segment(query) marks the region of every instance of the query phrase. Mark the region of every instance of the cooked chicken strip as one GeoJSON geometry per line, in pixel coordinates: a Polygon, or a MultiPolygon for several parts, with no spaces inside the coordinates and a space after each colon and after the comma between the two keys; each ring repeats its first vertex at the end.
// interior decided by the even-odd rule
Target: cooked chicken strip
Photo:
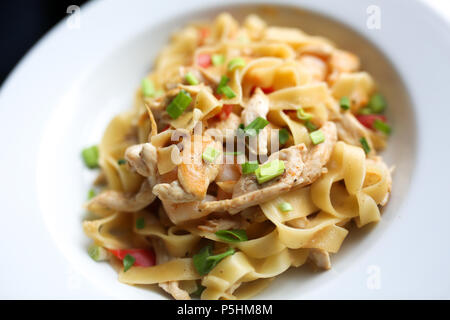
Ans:
{"type": "Polygon", "coordinates": [[[198,200],[194,195],[190,194],[184,190],[178,181],[174,181],[170,183],[162,183],[158,184],[153,188],[153,192],[158,198],[162,200],[166,200],[175,203],[181,203],[190,202],[198,200]]]}
{"type": "Polygon", "coordinates": [[[217,157],[215,162],[210,163],[202,159],[202,155],[207,148],[212,148],[222,153],[222,145],[220,142],[216,142],[206,135],[197,138],[197,140],[193,134],[191,141],[186,143],[183,148],[182,155],[182,161],[178,167],[178,177],[179,185],[172,185],[177,190],[171,191],[169,186],[165,186],[156,190],[161,197],[174,202],[187,202],[195,200],[201,200],[205,197],[209,185],[216,177],[219,171],[219,166],[217,163],[221,158],[217,157]],[[178,194],[181,190],[180,187],[187,193],[182,197],[178,194]],[[170,195],[178,195],[174,198],[170,198],[170,195]]]}
{"type": "MultiPolygon", "coordinates": [[[[246,127],[254,120],[259,117],[266,119],[269,108],[269,100],[260,88],[257,88],[255,92],[248,102],[241,114],[242,121],[246,127]]],[[[249,149],[251,153],[258,154],[267,154],[268,150],[267,149],[268,131],[267,127],[261,130],[260,130],[257,136],[257,139],[251,141],[249,145],[249,149]],[[256,143],[251,143],[253,141],[256,143]]]]}
{"type": "Polygon", "coordinates": [[[159,283],[158,285],[165,291],[171,295],[174,299],[179,300],[189,300],[191,299],[187,291],[184,290],[179,287],[179,281],[168,281],[170,282],[159,283]]]}
{"type": "Polygon", "coordinates": [[[337,131],[339,139],[349,144],[357,146],[361,146],[360,139],[364,136],[369,144],[369,146],[374,153],[374,148],[371,142],[370,134],[369,130],[362,125],[356,118],[353,114],[349,112],[345,112],[342,116],[336,123],[337,131]]]}
{"type": "Polygon", "coordinates": [[[236,185],[231,199],[201,203],[199,208],[205,213],[225,211],[232,213],[236,213],[251,206],[271,200],[284,193],[294,188],[299,188],[310,184],[320,177],[323,172],[323,168],[330,158],[332,151],[337,140],[336,128],[333,122],[326,122],[321,128],[326,140],[322,143],[313,147],[309,152],[306,152],[306,147],[302,144],[290,147],[282,150],[277,153],[272,154],[268,161],[270,161],[278,155],[280,159],[285,161],[285,173],[277,179],[259,185],[253,175],[243,176],[236,185]]]}
{"type": "Polygon", "coordinates": [[[319,268],[327,270],[331,268],[331,264],[329,254],[328,252],[322,249],[313,248],[309,250],[309,254],[308,258],[319,268]]]}
{"type": "Polygon", "coordinates": [[[212,122],[209,129],[208,128],[207,133],[215,138],[215,140],[224,142],[228,139],[234,139],[237,130],[241,122],[240,117],[234,113],[230,113],[226,120],[212,122]]]}
{"type": "Polygon", "coordinates": [[[219,218],[214,218],[206,220],[205,222],[197,226],[198,229],[204,231],[208,232],[213,233],[220,230],[241,229],[247,223],[239,217],[234,217],[227,215],[224,216],[219,218]]]}
{"type": "Polygon", "coordinates": [[[99,206],[104,207],[118,211],[127,212],[135,212],[144,208],[153,202],[156,196],[151,192],[157,180],[157,155],[156,148],[148,142],[143,144],[129,147],[125,153],[125,157],[131,167],[141,175],[148,178],[142,183],[140,190],[137,193],[133,194],[126,193],[113,190],[109,190],[101,193],[92,199],[87,204],[87,209],[99,206]]]}
{"type": "Polygon", "coordinates": [[[201,218],[209,214],[210,212],[200,209],[200,206],[204,203],[211,202],[215,202],[216,198],[207,194],[203,201],[198,201],[182,203],[176,203],[165,200],[162,200],[162,203],[167,215],[171,221],[175,224],[177,224],[191,220],[201,218]]]}

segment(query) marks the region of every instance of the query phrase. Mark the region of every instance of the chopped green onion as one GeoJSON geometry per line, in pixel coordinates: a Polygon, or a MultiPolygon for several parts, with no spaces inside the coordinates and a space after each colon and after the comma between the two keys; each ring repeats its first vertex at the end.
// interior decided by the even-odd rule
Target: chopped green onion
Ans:
{"type": "Polygon", "coordinates": [[[378,130],[382,132],[387,135],[389,135],[391,132],[391,127],[386,123],[378,119],[376,119],[373,124],[373,127],[378,130]]]}
{"type": "Polygon", "coordinates": [[[382,113],[385,109],[387,105],[385,98],[380,94],[374,94],[370,99],[368,104],[368,108],[374,113],[382,113]]]}
{"type": "Polygon", "coordinates": [[[366,154],[370,153],[371,149],[366,139],[364,138],[366,137],[362,137],[360,140],[360,142],[364,151],[366,154]]]}
{"type": "Polygon", "coordinates": [[[227,84],[229,80],[229,79],[227,76],[223,75],[217,87],[216,92],[220,94],[225,94],[227,98],[229,98],[230,99],[235,97],[236,95],[234,92],[227,84]]]}
{"type": "Polygon", "coordinates": [[[221,54],[213,54],[211,58],[211,60],[214,66],[222,65],[225,61],[225,56],[221,54]]]}
{"type": "Polygon", "coordinates": [[[370,108],[366,106],[366,107],[363,108],[358,111],[358,114],[364,115],[368,115],[373,114],[373,112],[370,108]]]}
{"type": "Polygon", "coordinates": [[[231,71],[235,69],[240,67],[244,67],[245,66],[245,62],[243,58],[239,57],[238,57],[231,59],[228,64],[228,70],[231,71]]]}
{"type": "Polygon", "coordinates": [[[165,91],[161,89],[160,89],[158,90],[157,90],[155,94],[155,98],[158,98],[164,95],[165,93],[165,91]]]}
{"type": "Polygon", "coordinates": [[[301,120],[308,121],[306,120],[311,120],[313,117],[313,115],[309,113],[307,113],[303,110],[304,109],[300,107],[297,111],[297,117],[301,120]]]}
{"type": "Polygon", "coordinates": [[[259,165],[257,161],[253,161],[249,162],[246,162],[242,164],[241,165],[242,169],[242,173],[245,174],[249,174],[255,172],[257,168],[258,170],[259,165]]]}
{"type": "Polygon", "coordinates": [[[195,255],[193,257],[193,263],[195,268],[200,275],[205,275],[211,271],[221,260],[227,256],[234,254],[235,250],[233,248],[229,248],[226,252],[216,255],[212,255],[212,245],[208,245],[203,248],[195,255]]]}
{"type": "Polygon", "coordinates": [[[259,166],[255,171],[255,173],[258,183],[261,184],[275,178],[283,173],[285,169],[284,161],[280,160],[273,160],[273,161],[265,163],[265,164],[259,166]]]}
{"type": "Polygon", "coordinates": [[[221,240],[232,243],[237,242],[247,241],[248,239],[247,235],[245,230],[239,229],[235,229],[237,230],[220,230],[214,233],[221,240]]]}
{"type": "Polygon", "coordinates": [[[228,76],[222,75],[216,91],[219,93],[221,93],[220,91],[223,86],[227,85],[227,84],[229,80],[228,76]]]}
{"type": "Polygon", "coordinates": [[[152,81],[147,78],[146,78],[142,80],[141,87],[142,94],[146,97],[153,97],[155,94],[155,89],[152,81]]]}
{"type": "Polygon", "coordinates": [[[117,161],[118,165],[122,165],[126,164],[126,160],[124,159],[120,159],[117,161]]]}
{"type": "Polygon", "coordinates": [[[234,91],[227,85],[223,87],[222,86],[221,92],[222,94],[226,94],[225,95],[228,99],[232,99],[232,98],[236,97],[236,95],[234,91]]]}
{"type": "Polygon", "coordinates": [[[124,272],[128,271],[134,264],[136,259],[131,255],[129,254],[127,254],[124,258],[123,260],[124,272]]]}
{"type": "Polygon", "coordinates": [[[137,219],[136,222],[136,229],[143,229],[145,226],[145,219],[142,217],[141,217],[137,219]]]}
{"type": "Polygon", "coordinates": [[[197,85],[199,83],[197,79],[192,72],[188,72],[185,76],[185,78],[188,83],[188,84],[193,85],[197,85]]]}
{"type": "Polygon", "coordinates": [[[317,126],[314,125],[311,121],[307,120],[304,124],[305,126],[308,130],[309,131],[311,132],[317,130],[317,126]]]}
{"type": "Polygon", "coordinates": [[[172,101],[171,101],[166,110],[169,115],[172,119],[177,119],[185,110],[188,107],[192,100],[192,98],[189,93],[183,90],[182,89],[172,101]]]}
{"type": "Polygon", "coordinates": [[[87,195],[88,200],[89,200],[95,197],[96,195],[96,194],[95,190],[91,188],[88,192],[88,197],[87,195]]]}
{"type": "Polygon", "coordinates": [[[207,161],[208,162],[214,162],[217,157],[219,156],[220,152],[220,151],[215,149],[211,147],[207,147],[203,153],[202,156],[203,160],[207,161]]]}
{"type": "Polygon", "coordinates": [[[284,212],[288,212],[293,210],[293,208],[291,204],[287,202],[283,202],[281,203],[280,203],[278,207],[279,207],[280,211],[284,212]]]}
{"type": "Polygon", "coordinates": [[[349,110],[351,106],[351,103],[349,98],[345,96],[341,98],[339,104],[340,102],[340,107],[344,110],[349,110]]]}
{"type": "Polygon", "coordinates": [[[261,117],[257,117],[247,126],[244,129],[244,133],[249,136],[254,136],[258,134],[260,130],[264,129],[264,127],[270,122],[265,119],[261,117]]]}
{"type": "Polygon", "coordinates": [[[197,287],[196,291],[192,292],[191,295],[195,297],[200,297],[203,292],[203,291],[207,288],[201,285],[197,285],[197,287]]]}
{"type": "Polygon", "coordinates": [[[96,168],[98,167],[98,163],[99,153],[98,146],[94,145],[94,146],[89,147],[82,150],[82,157],[86,166],[91,169],[96,168]]]}
{"type": "Polygon", "coordinates": [[[284,144],[288,141],[289,137],[289,133],[287,129],[283,128],[280,130],[279,131],[279,140],[280,144],[284,144]]]}
{"type": "Polygon", "coordinates": [[[108,256],[108,251],[104,249],[104,248],[94,244],[88,248],[88,253],[91,258],[95,261],[102,261],[107,260],[108,256]]]}
{"type": "Polygon", "coordinates": [[[325,137],[322,131],[320,129],[315,131],[314,131],[310,133],[310,137],[314,145],[316,145],[324,142],[325,141],[325,137]]]}

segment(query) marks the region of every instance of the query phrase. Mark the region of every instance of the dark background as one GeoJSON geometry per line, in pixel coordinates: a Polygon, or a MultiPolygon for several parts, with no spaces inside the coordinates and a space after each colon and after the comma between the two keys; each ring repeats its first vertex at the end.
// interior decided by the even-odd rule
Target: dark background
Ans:
{"type": "Polygon", "coordinates": [[[49,30],[62,19],[67,16],[67,7],[71,5],[76,5],[80,6],[87,1],[85,0],[8,0],[1,0],[0,3],[0,66],[0,86],[13,68],[32,46],[49,30]]]}

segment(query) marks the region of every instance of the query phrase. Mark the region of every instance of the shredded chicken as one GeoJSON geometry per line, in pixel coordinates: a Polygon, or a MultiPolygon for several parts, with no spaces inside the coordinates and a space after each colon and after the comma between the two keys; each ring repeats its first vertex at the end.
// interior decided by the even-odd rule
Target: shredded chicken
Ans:
{"type": "Polygon", "coordinates": [[[194,135],[191,142],[188,142],[183,146],[182,157],[185,161],[179,164],[178,169],[178,181],[174,181],[170,184],[164,183],[156,185],[153,189],[153,193],[158,196],[161,200],[166,200],[172,203],[177,203],[190,202],[204,199],[209,185],[216,177],[219,171],[219,165],[214,162],[202,161],[202,155],[207,148],[212,148],[220,152],[222,151],[222,147],[221,143],[216,142],[206,135],[200,139],[196,140],[194,135]]]}
{"type": "Polygon", "coordinates": [[[141,210],[153,202],[155,198],[152,190],[157,180],[157,155],[156,148],[149,143],[129,147],[125,153],[125,157],[131,167],[140,174],[147,178],[142,184],[138,192],[134,194],[125,193],[114,190],[108,190],[99,194],[87,203],[87,209],[94,208],[98,206],[124,212],[135,212],[141,210]]]}
{"type": "Polygon", "coordinates": [[[308,258],[319,268],[327,270],[331,268],[331,264],[329,254],[328,252],[322,249],[313,248],[309,250],[309,254],[308,258]]]}
{"type": "Polygon", "coordinates": [[[243,175],[234,188],[233,198],[225,200],[208,202],[203,202],[199,208],[204,212],[214,212],[227,211],[231,213],[236,213],[244,209],[257,204],[268,201],[294,188],[302,187],[310,184],[320,177],[323,172],[324,165],[328,162],[337,139],[336,128],[333,122],[326,122],[321,129],[325,136],[325,141],[319,145],[315,146],[308,152],[303,144],[293,146],[282,150],[269,156],[269,161],[279,156],[280,159],[285,161],[285,173],[277,179],[259,185],[254,175],[243,175]]]}
{"type": "Polygon", "coordinates": [[[242,229],[247,223],[241,219],[243,218],[237,216],[233,217],[229,215],[225,215],[225,216],[218,218],[207,219],[204,223],[198,225],[197,228],[200,230],[212,233],[214,233],[219,230],[242,229]]]}
{"type": "MultiPolygon", "coordinates": [[[[260,88],[257,88],[255,92],[251,98],[242,112],[241,116],[243,124],[247,126],[258,117],[265,119],[267,118],[267,114],[269,110],[269,99],[263,92],[260,88]]],[[[257,136],[257,139],[251,139],[248,146],[250,151],[255,154],[267,154],[268,128],[263,128],[265,129],[260,130],[257,136]]]]}

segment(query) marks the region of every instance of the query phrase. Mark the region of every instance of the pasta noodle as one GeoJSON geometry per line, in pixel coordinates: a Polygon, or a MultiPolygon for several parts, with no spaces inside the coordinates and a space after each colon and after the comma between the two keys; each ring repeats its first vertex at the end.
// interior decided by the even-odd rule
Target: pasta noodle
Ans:
{"type": "Polygon", "coordinates": [[[380,220],[382,208],[388,202],[392,183],[391,172],[377,152],[385,147],[390,129],[383,114],[385,103],[370,75],[360,69],[359,59],[351,53],[337,48],[326,38],[308,35],[299,29],[271,26],[255,15],[250,15],[240,25],[230,14],[222,13],[211,23],[190,25],[173,35],[170,42],[161,52],[151,73],[147,75],[136,95],[133,109],[116,116],[109,124],[99,145],[98,163],[106,184],[100,193],[88,201],[85,207],[97,217],[83,222],[84,231],[94,242],[89,254],[96,260],[106,259],[119,268],[119,281],[129,284],[157,284],[177,299],[185,299],[196,295],[202,299],[248,299],[265,289],[273,279],[290,268],[310,264],[322,269],[331,268],[330,255],[338,252],[349,231],[348,226],[353,222],[358,228],[380,220]]]}

